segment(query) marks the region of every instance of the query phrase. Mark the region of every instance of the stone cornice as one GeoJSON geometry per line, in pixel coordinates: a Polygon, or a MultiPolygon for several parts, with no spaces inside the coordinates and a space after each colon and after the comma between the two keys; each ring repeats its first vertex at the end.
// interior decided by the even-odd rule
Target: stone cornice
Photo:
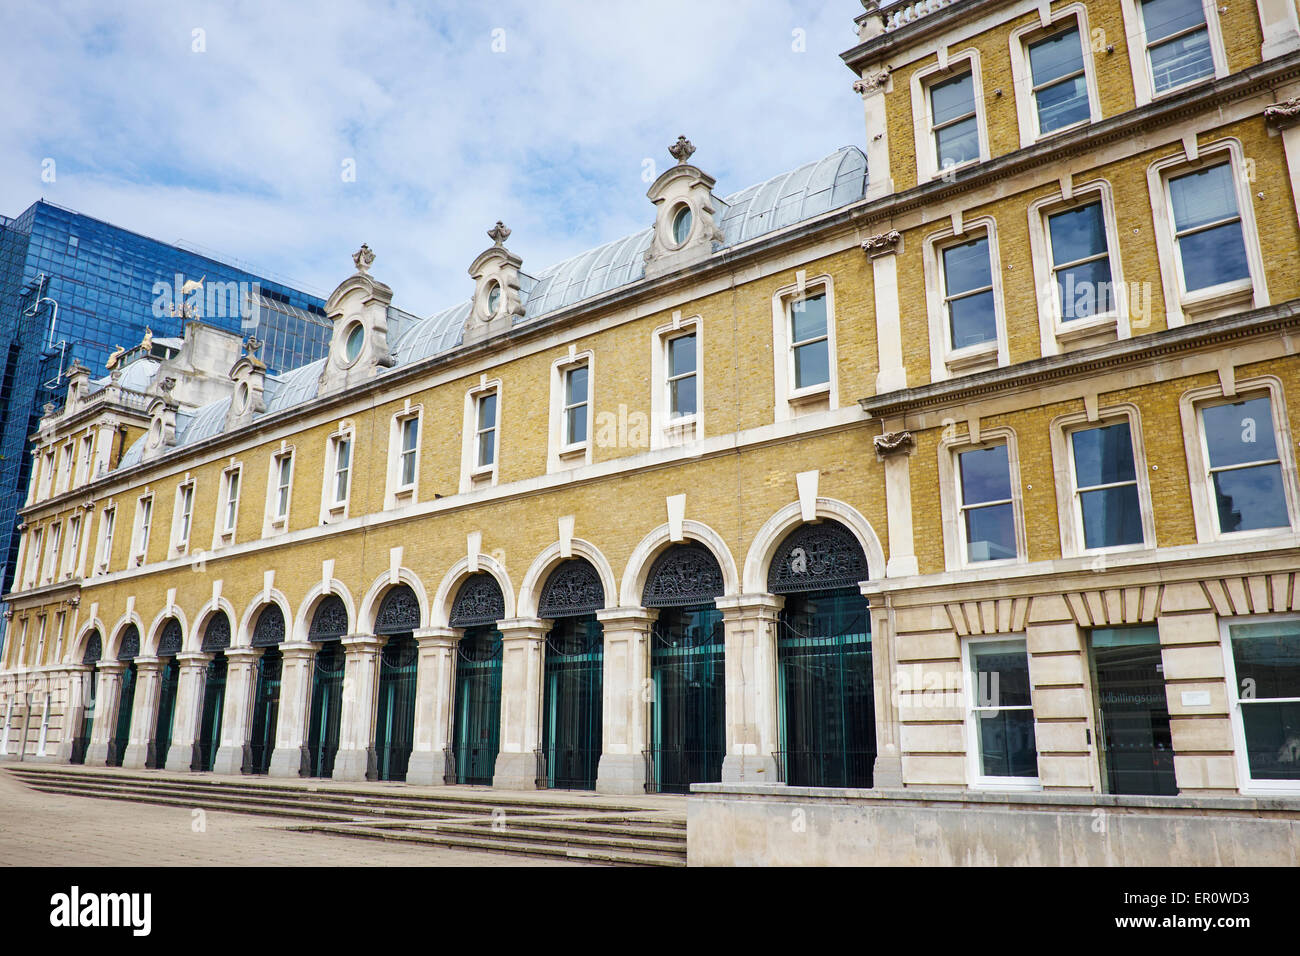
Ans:
{"type": "Polygon", "coordinates": [[[1125,366],[1148,364],[1168,356],[1300,327],[1300,298],[1229,316],[1121,340],[1085,350],[1047,357],[927,385],[860,398],[859,405],[874,418],[893,417],[911,412],[974,401],[991,395],[1032,388],[1069,379],[1081,378],[1125,366]]]}
{"type": "MultiPolygon", "coordinates": [[[[872,62],[917,45],[922,41],[963,21],[973,19],[986,11],[1011,4],[1014,0],[955,0],[951,5],[899,26],[860,43],[840,54],[842,60],[856,73],[860,73],[862,68],[872,62]]],[[[857,17],[859,25],[870,13],[857,17]]]]}

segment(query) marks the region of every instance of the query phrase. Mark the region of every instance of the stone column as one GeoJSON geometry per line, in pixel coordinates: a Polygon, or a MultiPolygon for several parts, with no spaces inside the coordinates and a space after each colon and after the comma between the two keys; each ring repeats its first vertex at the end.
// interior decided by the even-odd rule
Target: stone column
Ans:
{"type": "Polygon", "coordinates": [[[873,765],[872,781],[873,789],[898,788],[903,787],[903,770],[901,756],[901,716],[899,711],[897,687],[898,659],[894,613],[887,595],[873,594],[868,591],[869,584],[861,586],[870,603],[871,627],[871,649],[874,692],[874,712],[877,755],[873,765]]]}
{"type": "Polygon", "coordinates": [[[774,753],[781,748],[777,702],[777,619],[785,599],[765,593],[716,598],[715,605],[723,613],[725,641],[725,692],[726,752],[722,768],[722,781],[730,783],[778,783],[778,770],[774,753]]]}
{"type": "Polygon", "coordinates": [[[137,679],[128,742],[123,762],[123,768],[139,769],[145,767],[149,749],[156,723],[162,661],[157,658],[137,658],[137,679]]]}
{"type": "Polygon", "coordinates": [[[371,635],[350,635],[342,640],[345,650],[345,668],[340,729],[340,741],[333,772],[333,779],[358,781],[367,779],[367,775],[376,765],[373,735],[373,727],[379,670],[379,655],[384,640],[371,635]]]}
{"type": "Polygon", "coordinates": [[[883,461],[885,472],[889,554],[886,567],[886,577],[896,577],[919,574],[918,562],[915,555],[910,477],[910,456],[915,447],[914,435],[903,429],[903,421],[899,420],[883,422],[884,432],[873,439],[878,461],[883,461]]]}
{"type": "Polygon", "coordinates": [[[1085,637],[1063,599],[1037,597],[1033,600],[1026,630],[1026,637],[1039,779],[1044,790],[1100,791],[1100,770],[1096,752],[1088,658],[1085,637]]]}
{"type": "Polygon", "coordinates": [[[62,711],[60,739],[56,751],[56,760],[61,763],[70,763],[74,741],[79,736],[84,718],[87,694],[87,684],[91,669],[87,666],[78,665],[69,668],[66,680],[66,697],[62,711]]]}
{"type": "Polygon", "coordinates": [[[1263,36],[1261,59],[1268,59],[1300,49],[1300,22],[1294,0],[1256,0],[1263,36]]]}
{"type": "Polygon", "coordinates": [[[219,742],[212,771],[219,774],[234,774],[242,772],[245,765],[257,659],[260,655],[260,649],[246,648],[228,648],[224,653],[229,663],[219,742]]]}
{"type": "Polygon", "coordinates": [[[98,666],[98,683],[96,697],[96,713],[92,729],[92,734],[85,762],[86,766],[106,764],[110,742],[115,734],[119,706],[122,675],[126,665],[117,661],[101,661],[98,666]]]}
{"type": "Polygon", "coordinates": [[[413,750],[408,764],[407,783],[429,785],[448,783],[445,776],[452,739],[456,647],[463,633],[461,629],[439,627],[417,630],[414,634],[419,646],[413,750]]]}
{"type": "Polygon", "coordinates": [[[872,264],[875,311],[878,349],[878,372],[876,378],[876,393],[881,394],[907,388],[901,337],[901,311],[898,288],[897,253],[901,251],[902,239],[898,232],[892,230],[866,238],[863,247],[872,264]]]}
{"type": "Polygon", "coordinates": [[[165,770],[179,772],[191,770],[195,756],[194,747],[199,733],[205,687],[207,665],[212,655],[201,653],[181,653],[176,656],[179,670],[177,691],[170,747],[165,762],[165,770]]]}
{"type": "Polygon", "coordinates": [[[645,752],[649,746],[649,709],[653,694],[650,676],[650,633],[658,612],[637,607],[605,609],[596,613],[603,626],[604,653],[603,670],[603,742],[597,777],[597,792],[623,794],[644,793],[646,781],[645,752]]]}
{"type": "Polygon", "coordinates": [[[542,689],[542,674],[545,637],[552,624],[536,619],[516,619],[499,623],[503,642],[502,704],[499,754],[494,771],[493,786],[504,789],[537,789],[537,753],[541,745],[542,689]]]}
{"type": "Polygon", "coordinates": [[[306,776],[309,765],[307,747],[308,719],[314,659],[317,648],[312,642],[280,644],[279,648],[283,656],[283,664],[280,699],[275,743],[269,766],[268,775],[274,777],[291,777],[306,776]]]}

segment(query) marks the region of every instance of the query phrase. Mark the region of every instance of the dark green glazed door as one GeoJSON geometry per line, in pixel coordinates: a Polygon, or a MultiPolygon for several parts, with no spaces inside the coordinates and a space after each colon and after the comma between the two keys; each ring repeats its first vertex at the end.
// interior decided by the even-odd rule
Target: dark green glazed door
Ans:
{"type": "Polygon", "coordinates": [[[859,591],[844,589],[788,594],[778,625],[778,703],[784,749],[778,756],[786,782],[793,786],[871,788],[875,755],[874,699],[868,603],[859,591]]]}
{"type": "Polygon", "coordinates": [[[691,783],[720,782],[725,746],[724,710],[725,702],[723,617],[711,604],[706,606],[662,608],[652,631],[651,664],[654,695],[651,711],[652,754],[649,787],[660,792],[687,793],[691,783]]]}
{"type": "Polygon", "coordinates": [[[133,708],[135,689],[137,681],[137,667],[133,660],[123,671],[120,693],[117,721],[113,740],[107,763],[111,766],[122,766],[126,748],[128,744],[133,708]]]}
{"type": "Polygon", "coordinates": [[[98,678],[97,668],[92,667],[86,679],[87,689],[83,709],[80,734],[74,741],[70,762],[74,764],[84,764],[93,728],[96,705],[96,701],[98,678]]]}
{"type": "Polygon", "coordinates": [[[179,679],[179,664],[173,656],[164,666],[160,676],[159,703],[154,735],[153,758],[150,765],[157,770],[165,767],[168,754],[170,749],[179,679]]]}
{"type": "Polygon", "coordinates": [[[341,641],[323,641],[316,654],[314,663],[308,739],[309,757],[309,774],[313,777],[331,777],[339,740],[342,692],[345,664],[345,656],[341,641]]]}
{"type": "Polygon", "coordinates": [[[224,705],[228,663],[224,654],[218,653],[208,664],[206,669],[199,740],[196,745],[197,750],[196,761],[192,769],[211,772],[219,744],[224,705]]]}
{"type": "Polygon", "coordinates": [[[377,779],[385,781],[405,781],[413,740],[418,652],[418,647],[412,635],[407,633],[391,635],[380,654],[380,670],[375,735],[376,767],[377,779]]]}
{"type": "Polygon", "coordinates": [[[1153,625],[1092,630],[1090,639],[1098,705],[1098,732],[1105,792],[1115,794],[1150,795],[1176,795],[1178,791],[1175,779],[1171,732],[1158,631],[1153,625]]]}
{"type": "Polygon", "coordinates": [[[467,784],[491,785],[499,746],[502,668],[502,637],[493,624],[468,627],[458,645],[454,711],[453,741],[458,783],[467,784]]]}
{"type": "Polygon", "coordinates": [[[275,743],[282,676],[283,656],[277,648],[268,647],[258,660],[252,727],[250,736],[248,772],[252,774],[267,774],[275,743]]]}
{"type": "Polygon", "coordinates": [[[544,664],[544,720],[543,741],[548,787],[593,790],[602,742],[603,629],[593,614],[556,620],[546,642],[544,664]]]}

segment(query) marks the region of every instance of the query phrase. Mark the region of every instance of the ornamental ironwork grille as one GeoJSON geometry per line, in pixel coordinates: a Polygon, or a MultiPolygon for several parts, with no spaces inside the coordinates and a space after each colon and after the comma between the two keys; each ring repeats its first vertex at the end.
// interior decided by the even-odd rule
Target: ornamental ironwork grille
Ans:
{"type": "Polygon", "coordinates": [[[132,661],[139,653],[139,631],[135,624],[130,624],[124,633],[117,656],[118,661],[132,661]]]}
{"type": "Polygon", "coordinates": [[[408,585],[400,584],[387,591],[376,617],[374,634],[394,634],[414,631],[420,627],[420,610],[418,600],[414,592],[408,585]]]}
{"type": "Polygon", "coordinates": [[[469,577],[460,587],[451,612],[449,623],[454,627],[468,627],[476,625],[494,623],[504,617],[505,612],[503,595],[499,584],[491,574],[481,573],[469,577]]]}
{"type": "Polygon", "coordinates": [[[603,587],[598,572],[587,560],[573,559],[562,563],[551,573],[542,591],[538,609],[538,617],[551,619],[589,614],[605,607],[605,597],[603,587]]]}
{"type": "Polygon", "coordinates": [[[708,603],[724,593],[724,579],[718,561],[705,546],[697,544],[686,544],[671,547],[657,558],[648,575],[642,602],[645,607],[687,606],[708,603]]]}
{"type": "Polygon", "coordinates": [[[252,647],[266,647],[275,646],[283,642],[285,638],[285,622],[282,610],[277,604],[271,603],[260,614],[257,620],[251,642],[252,647]]]}
{"type": "Polygon", "coordinates": [[[206,625],[201,645],[202,653],[216,653],[229,648],[231,640],[231,632],[229,620],[224,612],[218,611],[211,617],[206,625]]]}
{"type": "Polygon", "coordinates": [[[335,594],[330,594],[323,598],[314,613],[308,636],[311,641],[322,642],[341,638],[348,633],[348,619],[346,607],[341,597],[335,594]]]}
{"type": "Polygon", "coordinates": [[[92,665],[98,662],[102,657],[102,640],[98,630],[92,633],[88,639],[82,662],[83,665],[92,665]]]}
{"type": "Polygon", "coordinates": [[[175,656],[181,652],[183,639],[181,624],[177,618],[170,618],[166,624],[160,639],[157,653],[158,657],[170,657],[175,656]]]}
{"type": "Polygon", "coordinates": [[[869,577],[865,554],[856,537],[843,524],[828,520],[819,523],[800,525],[784,539],[774,555],[768,574],[768,592],[775,594],[823,590],[854,586],[869,577]]]}

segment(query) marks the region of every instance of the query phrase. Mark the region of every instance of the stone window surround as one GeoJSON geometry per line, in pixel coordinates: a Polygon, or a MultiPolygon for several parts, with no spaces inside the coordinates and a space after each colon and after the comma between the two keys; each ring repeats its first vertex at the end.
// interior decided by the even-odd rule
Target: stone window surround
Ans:
{"type": "MultiPolygon", "coordinates": [[[[828,402],[826,410],[838,409],[838,371],[834,284],[833,276],[826,273],[807,278],[801,269],[797,274],[799,281],[776,290],[773,294],[773,358],[775,403],[774,420],[779,422],[796,417],[808,403],[828,402]],[[819,292],[824,292],[826,299],[828,366],[828,383],[799,389],[794,388],[794,352],[791,342],[791,321],[790,306],[793,301],[819,292]]],[[[697,390],[700,386],[699,370],[702,360],[702,351],[697,354],[697,390]]],[[[697,396],[697,407],[702,406],[702,391],[697,396]]],[[[697,350],[701,342],[697,336],[697,350]]]]}
{"type": "Polygon", "coordinates": [[[41,468],[39,489],[37,495],[37,500],[44,500],[50,498],[53,485],[55,456],[54,448],[52,446],[45,449],[40,459],[41,468]]]}
{"type": "Polygon", "coordinates": [[[1090,53],[1090,34],[1086,5],[1076,2],[1052,11],[1044,18],[1046,3],[1039,5],[1040,21],[1025,25],[1010,33],[1010,54],[1021,147],[1028,147],[1042,140],[1085,127],[1102,119],[1099,91],[1094,60],[1090,53]],[[1036,103],[1030,71],[1028,47],[1031,42],[1048,37],[1063,27],[1066,20],[1074,20],[1078,28],[1090,111],[1089,119],[1043,134],[1039,134],[1036,103]]]}
{"type": "Polygon", "coordinates": [[[116,532],[116,516],[117,508],[114,499],[110,498],[105,503],[101,511],[101,515],[96,542],[96,548],[93,575],[108,572],[111,563],[113,539],[116,532]]]}
{"type": "Polygon", "coordinates": [[[423,403],[413,403],[407,397],[402,408],[390,417],[387,470],[386,474],[385,509],[412,503],[417,499],[424,434],[423,403]],[[411,420],[417,421],[417,438],[415,450],[415,467],[413,480],[408,484],[401,483],[402,467],[402,431],[404,423],[411,420]]]}
{"type": "Polygon", "coordinates": [[[1227,394],[1223,383],[1192,389],[1180,396],[1179,407],[1190,481],[1191,498],[1198,542],[1237,541],[1283,534],[1288,535],[1300,530],[1300,487],[1287,422],[1287,413],[1282,383],[1276,376],[1266,375],[1234,382],[1231,395],[1227,394]],[[1283,485],[1290,522],[1290,528],[1261,529],[1224,533],[1220,532],[1214,503],[1200,410],[1206,406],[1229,403],[1262,392],[1267,392],[1271,404],[1274,436],[1282,471],[1283,485]]]}
{"type": "Polygon", "coordinates": [[[45,546],[42,561],[42,567],[38,568],[39,583],[54,582],[64,541],[62,536],[63,522],[57,520],[50,523],[47,528],[45,546]]]}
{"type": "Polygon", "coordinates": [[[678,313],[674,313],[672,322],[658,327],[653,331],[651,339],[651,431],[650,438],[652,450],[678,445],[702,438],[704,434],[704,396],[703,321],[699,313],[684,319],[678,313]],[[674,338],[691,333],[696,335],[696,414],[670,421],[670,402],[667,376],[668,360],[668,344],[674,338]]]}
{"type": "Polygon", "coordinates": [[[238,520],[238,511],[243,489],[243,463],[232,458],[227,467],[222,470],[217,503],[217,514],[214,522],[213,547],[215,549],[234,542],[238,520]],[[235,526],[227,528],[228,499],[229,485],[232,475],[239,475],[239,485],[236,490],[235,505],[235,526]]]}
{"type": "Polygon", "coordinates": [[[946,570],[956,570],[1026,564],[1028,560],[1027,541],[1017,437],[1013,428],[1000,426],[977,431],[977,435],[968,434],[941,438],[938,448],[939,485],[946,570]],[[957,453],[1001,444],[1007,445],[1013,516],[1017,554],[1016,558],[985,561],[969,561],[966,555],[965,536],[961,527],[961,520],[956,457],[957,453]]]}
{"type": "Polygon", "coordinates": [[[1155,550],[1157,546],[1147,464],[1139,408],[1131,403],[1117,403],[1099,409],[1062,415],[1054,419],[1049,426],[1062,553],[1063,558],[1095,556],[1102,562],[1105,555],[1155,550]],[[1072,444],[1069,438],[1071,433],[1116,423],[1126,419],[1130,427],[1136,481],[1143,528],[1143,541],[1137,544],[1085,549],[1081,513],[1077,500],[1075,471],[1072,444]]]}
{"type": "Polygon", "coordinates": [[[175,495],[171,532],[170,553],[174,555],[181,555],[187,550],[193,535],[194,512],[197,501],[197,484],[195,478],[187,471],[184,477],[177,487],[175,495]],[[183,493],[187,487],[190,491],[190,509],[189,526],[186,530],[185,537],[181,538],[179,533],[181,528],[183,511],[182,507],[183,493]]]}
{"type": "Polygon", "coordinates": [[[61,445],[59,457],[59,465],[54,493],[58,495],[64,493],[70,488],[76,463],[75,458],[75,448],[73,439],[70,435],[61,445]]]}
{"type": "Polygon", "coordinates": [[[547,472],[551,473],[568,469],[580,465],[590,465],[593,459],[594,396],[594,351],[589,348],[579,352],[574,345],[564,356],[552,362],[550,372],[550,404],[547,472]],[[584,365],[588,370],[587,413],[587,437],[582,441],[570,444],[565,443],[566,429],[565,412],[566,396],[566,377],[568,372],[584,365]]]}
{"type": "Polygon", "coordinates": [[[270,455],[265,512],[262,537],[267,537],[274,533],[287,530],[292,504],[292,493],[296,460],[296,446],[282,442],[281,447],[270,455]],[[277,515],[280,462],[286,458],[290,461],[288,493],[285,514],[277,515]]]}
{"type": "Polygon", "coordinates": [[[485,373],[480,379],[479,384],[468,390],[465,395],[462,435],[462,454],[460,490],[462,494],[484,487],[493,487],[498,483],[500,462],[502,454],[503,386],[501,378],[488,379],[485,373]],[[481,467],[477,465],[478,443],[478,429],[477,420],[479,400],[491,394],[497,395],[495,430],[494,438],[495,444],[492,464],[481,467]]]}
{"type": "Polygon", "coordinates": [[[132,567],[140,567],[145,563],[153,524],[156,519],[154,512],[154,493],[146,486],[145,491],[136,498],[136,512],[132,532],[131,552],[128,564],[132,567]],[[145,502],[149,502],[149,519],[146,525],[144,521],[145,502]]]}
{"type": "Polygon", "coordinates": [[[1110,183],[1103,178],[1069,186],[1069,196],[1060,188],[1032,202],[1028,211],[1030,246],[1038,304],[1042,356],[1061,354],[1074,340],[1113,330],[1115,339],[1127,339],[1132,335],[1126,288],[1124,283],[1113,194],[1110,183]],[[1100,197],[1107,241],[1114,309],[1108,312],[1066,322],[1062,320],[1060,303],[1052,273],[1053,262],[1047,224],[1048,215],[1089,204],[1100,197]]]}
{"type": "Polygon", "coordinates": [[[1240,702],[1240,684],[1236,675],[1236,668],[1231,646],[1230,629],[1232,624],[1261,623],[1273,620],[1296,620],[1297,614],[1281,614],[1241,615],[1228,617],[1220,616],[1218,620],[1224,663],[1225,684],[1227,688],[1227,702],[1234,743],[1234,758],[1237,775],[1239,793],[1300,794],[1300,781],[1286,781],[1254,780],[1250,774],[1240,702]]]}
{"type": "Polygon", "coordinates": [[[72,577],[77,567],[80,549],[80,540],[85,518],[78,514],[70,515],[67,522],[68,528],[66,539],[63,544],[63,553],[60,564],[59,580],[67,580],[72,577]]]}
{"type": "Polygon", "coordinates": [[[94,452],[94,430],[88,430],[79,437],[78,446],[83,452],[78,458],[76,469],[75,486],[81,486],[91,479],[93,470],[94,452]]]}
{"type": "Polygon", "coordinates": [[[1212,75],[1173,87],[1159,94],[1155,94],[1144,21],[1139,9],[1142,0],[1120,0],[1135,94],[1135,106],[1140,107],[1158,99],[1176,94],[1198,84],[1212,82],[1229,74],[1218,11],[1218,0],[1200,0],[1205,14],[1214,71],[1212,75]]]}
{"type": "Polygon", "coordinates": [[[917,163],[917,183],[923,183],[947,174],[991,159],[979,50],[972,47],[949,53],[941,47],[938,63],[915,71],[910,78],[914,134],[914,144],[917,163]],[[946,169],[939,168],[936,143],[934,139],[930,87],[967,71],[966,66],[971,74],[979,144],[979,157],[946,169]]]}
{"type": "MultiPolygon", "coordinates": [[[[965,637],[960,639],[964,720],[964,736],[966,747],[967,787],[972,790],[1017,791],[1037,791],[1042,789],[1040,777],[992,777],[983,775],[980,771],[980,752],[976,721],[980,719],[975,713],[974,708],[979,688],[973,685],[971,670],[971,649],[973,645],[984,643],[1018,641],[1024,644],[1027,664],[1029,657],[1026,634],[1022,633],[1007,633],[965,637]]],[[[1033,681],[1031,676],[1030,680],[1032,701],[1033,681]]]]}
{"type": "Polygon", "coordinates": [[[1230,137],[1198,147],[1190,136],[1179,153],[1153,162],[1147,172],[1155,230],[1155,236],[1166,309],[1166,323],[1170,327],[1186,324],[1189,310],[1206,318],[1242,309],[1257,308],[1270,304],[1251,193],[1244,180],[1244,151],[1240,140],[1230,137]],[[1225,152],[1232,167],[1250,279],[1184,294],[1181,262],[1174,237],[1173,217],[1168,182],[1177,174],[1217,163],[1225,152]],[[1189,145],[1195,154],[1188,155],[1189,145]]]}
{"type": "Polygon", "coordinates": [[[994,217],[980,216],[961,222],[961,235],[957,234],[953,224],[926,236],[922,244],[931,358],[931,381],[943,381],[965,372],[1010,365],[999,247],[994,217]],[[992,278],[997,337],[994,350],[986,344],[955,350],[950,347],[950,332],[944,307],[946,286],[941,255],[944,248],[978,238],[982,234],[987,238],[992,278]]]}
{"type": "Polygon", "coordinates": [[[320,524],[328,524],[347,519],[349,514],[351,494],[354,484],[356,461],[356,440],[355,429],[350,419],[344,419],[326,439],[325,467],[323,476],[321,498],[320,524]],[[335,498],[337,478],[336,469],[339,443],[345,439],[351,442],[348,479],[346,496],[341,500],[335,498]]]}

